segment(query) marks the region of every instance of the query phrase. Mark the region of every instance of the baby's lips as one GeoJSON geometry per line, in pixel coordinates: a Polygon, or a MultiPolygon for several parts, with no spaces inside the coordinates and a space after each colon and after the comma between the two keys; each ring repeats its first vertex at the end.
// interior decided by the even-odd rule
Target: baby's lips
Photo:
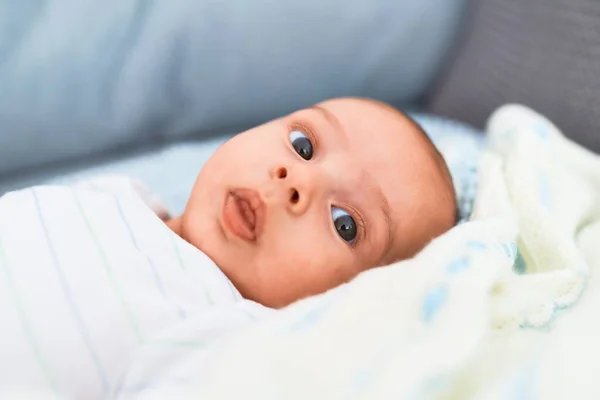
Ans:
{"type": "Polygon", "coordinates": [[[263,230],[265,217],[266,213],[266,205],[261,196],[259,192],[255,190],[247,188],[241,188],[230,191],[236,197],[247,202],[250,206],[251,209],[254,214],[253,229],[255,237],[258,238],[261,234],[263,230]]]}
{"type": "MultiPolygon", "coordinates": [[[[256,238],[254,231],[254,225],[248,217],[249,213],[251,213],[249,203],[230,192],[229,192],[226,197],[222,213],[222,221],[225,229],[236,237],[247,242],[253,242],[256,238]]],[[[255,220],[253,216],[251,220],[255,220]]]]}

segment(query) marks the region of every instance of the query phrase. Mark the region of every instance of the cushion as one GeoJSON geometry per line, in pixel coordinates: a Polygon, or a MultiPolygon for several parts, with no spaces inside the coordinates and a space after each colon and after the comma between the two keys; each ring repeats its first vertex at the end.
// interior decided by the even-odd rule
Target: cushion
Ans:
{"type": "Polygon", "coordinates": [[[464,41],[453,64],[432,95],[429,111],[465,121],[481,128],[493,110],[504,103],[522,103],[549,117],[569,138],[600,153],[600,1],[593,0],[473,0],[470,22],[464,33],[464,41]]]}
{"type": "Polygon", "coordinates": [[[41,164],[87,157],[111,150],[158,144],[186,137],[204,138],[246,128],[326,98],[348,95],[368,96],[397,103],[413,102],[420,97],[439,70],[463,13],[465,0],[429,0],[392,2],[385,0],[361,1],[332,0],[242,1],[176,0],[170,1],[106,0],[72,2],[0,1],[0,177],[18,169],[37,167],[41,164]]]}

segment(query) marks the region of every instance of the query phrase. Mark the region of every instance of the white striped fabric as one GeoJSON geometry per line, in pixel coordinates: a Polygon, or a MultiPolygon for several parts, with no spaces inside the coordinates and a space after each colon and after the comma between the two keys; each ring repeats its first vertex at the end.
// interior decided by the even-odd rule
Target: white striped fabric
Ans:
{"type": "Polygon", "coordinates": [[[137,387],[151,385],[152,376],[130,371],[130,366],[139,364],[138,356],[147,347],[161,346],[164,354],[201,346],[233,329],[270,311],[260,305],[244,300],[218,267],[203,253],[171,232],[137,194],[137,190],[125,180],[101,180],[76,187],[58,186],[40,186],[6,194],[0,198],[0,359],[0,390],[26,388],[52,391],[60,397],[94,399],[114,396],[120,391],[136,391],[135,387],[127,387],[130,374],[135,373],[137,387]]]}

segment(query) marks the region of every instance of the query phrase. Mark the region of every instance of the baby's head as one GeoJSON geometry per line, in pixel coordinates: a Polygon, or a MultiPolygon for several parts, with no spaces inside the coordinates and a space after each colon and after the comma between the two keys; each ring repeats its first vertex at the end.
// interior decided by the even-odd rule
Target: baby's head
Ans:
{"type": "Polygon", "coordinates": [[[431,240],[450,229],[456,223],[456,202],[451,178],[443,159],[419,126],[400,112],[382,103],[367,99],[344,98],[327,101],[249,130],[234,137],[217,150],[200,172],[183,215],[169,224],[174,231],[207,254],[222,270],[245,297],[271,307],[280,307],[306,296],[319,293],[348,281],[362,271],[413,256],[431,240]]]}

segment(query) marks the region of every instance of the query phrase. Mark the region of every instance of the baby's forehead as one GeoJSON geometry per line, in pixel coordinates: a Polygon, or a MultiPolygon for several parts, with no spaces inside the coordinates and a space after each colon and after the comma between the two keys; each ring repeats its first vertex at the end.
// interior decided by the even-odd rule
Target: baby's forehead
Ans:
{"type": "Polygon", "coordinates": [[[422,145],[423,141],[418,138],[421,134],[421,128],[410,118],[400,111],[384,103],[368,99],[343,98],[325,101],[315,106],[322,109],[340,126],[351,139],[365,140],[372,144],[382,143],[391,145],[408,141],[414,141],[413,145],[422,145]]]}
{"type": "Polygon", "coordinates": [[[337,128],[343,131],[342,137],[347,138],[349,154],[353,164],[361,172],[360,181],[371,180],[380,186],[382,191],[393,198],[403,185],[416,186],[416,180],[424,176],[424,170],[435,166],[433,159],[428,156],[427,140],[418,125],[398,111],[384,104],[369,100],[359,99],[337,99],[324,102],[317,105],[330,115],[330,119],[335,119],[337,128]]]}
{"type": "Polygon", "coordinates": [[[317,105],[332,123],[334,129],[342,130],[342,136],[348,140],[357,162],[368,163],[372,162],[378,164],[383,162],[400,167],[407,161],[415,162],[419,158],[426,156],[431,145],[428,138],[419,126],[411,119],[399,111],[385,104],[371,100],[359,99],[336,99],[324,102],[317,105]]]}
{"type": "MultiPolygon", "coordinates": [[[[438,162],[442,158],[431,141],[419,125],[402,112],[384,103],[367,99],[336,99],[320,103],[319,106],[329,111],[338,121],[341,128],[354,144],[354,153],[361,155],[356,157],[356,162],[362,162],[374,166],[378,176],[373,178],[388,178],[382,180],[389,181],[391,187],[395,188],[405,180],[411,177],[419,181],[426,179],[428,171],[437,174],[443,166],[438,162]]],[[[385,184],[383,190],[389,190],[385,184]]]]}

